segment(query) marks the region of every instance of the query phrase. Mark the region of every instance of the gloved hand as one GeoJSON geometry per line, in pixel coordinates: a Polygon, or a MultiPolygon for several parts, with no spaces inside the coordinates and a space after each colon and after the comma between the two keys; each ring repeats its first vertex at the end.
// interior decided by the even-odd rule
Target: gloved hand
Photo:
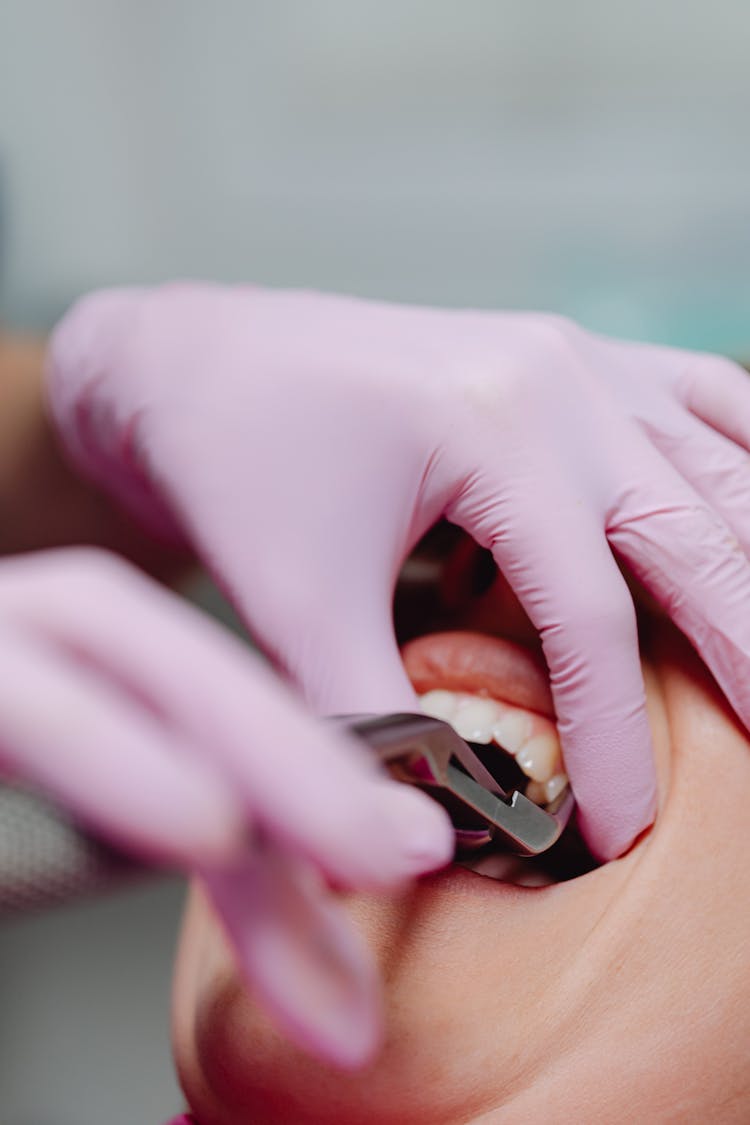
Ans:
{"type": "Polygon", "coordinates": [[[112,555],[88,549],[71,549],[10,558],[0,564],[0,772],[35,782],[112,841],[153,859],[202,873],[250,983],[285,1029],[302,1045],[341,1065],[357,1065],[371,1056],[380,1039],[378,984],[371,957],[322,879],[347,887],[385,887],[447,861],[453,850],[453,832],[441,808],[429,798],[378,773],[366,750],[312,718],[258,657],[231,634],[112,555]]]}
{"type": "Polygon", "coordinates": [[[395,576],[410,547],[443,514],[488,546],[543,639],[568,774],[579,805],[581,828],[592,850],[605,859],[621,853],[654,817],[655,785],[633,606],[613,554],[629,566],[695,644],[746,725],[750,720],[750,475],[750,387],[740,369],[721,359],[605,340],[555,316],[410,309],[324,295],[193,284],[106,292],[82,300],[62,322],[51,341],[48,387],[60,432],[82,468],[117,494],[157,532],[187,538],[234,601],[259,642],[320,711],[395,709],[414,705],[392,635],[390,605],[395,576]]]}

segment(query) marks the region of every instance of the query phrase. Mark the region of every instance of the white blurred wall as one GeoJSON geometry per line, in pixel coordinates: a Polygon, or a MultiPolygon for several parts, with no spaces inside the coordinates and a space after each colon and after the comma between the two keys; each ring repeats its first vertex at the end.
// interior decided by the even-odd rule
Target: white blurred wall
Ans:
{"type": "Polygon", "coordinates": [[[4,308],[17,317],[44,323],[78,292],[97,284],[195,274],[331,287],[416,301],[556,307],[604,330],[727,347],[742,345],[750,283],[749,7],[745,0],[692,3],[687,0],[636,0],[626,5],[590,0],[405,0],[272,0],[5,0],[0,9],[0,158],[5,162],[7,211],[4,308]]]}

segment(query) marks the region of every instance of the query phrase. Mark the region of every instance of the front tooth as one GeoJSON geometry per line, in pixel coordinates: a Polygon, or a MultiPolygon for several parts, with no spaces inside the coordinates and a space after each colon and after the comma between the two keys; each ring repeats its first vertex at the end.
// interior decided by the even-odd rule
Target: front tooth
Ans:
{"type": "Polygon", "coordinates": [[[424,713],[430,716],[447,722],[451,722],[456,712],[461,696],[456,693],[445,690],[431,690],[420,697],[420,704],[424,713]]]}
{"type": "Polygon", "coordinates": [[[544,805],[547,801],[545,785],[536,781],[531,780],[527,783],[524,794],[527,798],[538,805],[544,805]]]}
{"type": "Polygon", "coordinates": [[[461,701],[451,723],[459,735],[466,740],[471,742],[488,744],[492,739],[494,727],[501,713],[501,707],[490,700],[467,696],[461,701]]]}
{"type": "Polygon", "coordinates": [[[527,776],[538,782],[547,782],[559,771],[560,761],[559,744],[556,737],[550,734],[539,734],[528,740],[515,756],[517,764],[527,776]]]}
{"type": "Polygon", "coordinates": [[[550,803],[556,799],[568,784],[568,779],[566,773],[562,772],[556,774],[544,783],[544,795],[546,803],[550,803]]]}
{"type": "Polygon", "coordinates": [[[509,707],[504,709],[503,713],[493,727],[493,737],[498,744],[510,754],[514,756],[520,751],[529,738],[531,731],[531,718],[529,714],[516,708],[509,707]]]}

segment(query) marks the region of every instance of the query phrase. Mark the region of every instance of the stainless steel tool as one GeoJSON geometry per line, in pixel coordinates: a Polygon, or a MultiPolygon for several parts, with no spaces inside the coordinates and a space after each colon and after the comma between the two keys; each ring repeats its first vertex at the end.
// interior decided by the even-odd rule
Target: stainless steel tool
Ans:
{"type": "Polygon", "coordinates": [[[369,746],[394,778],[418,786],[445,803],[452,815],[459,847],[474,848],[496,843],[519,855],[534,856],[546,851],[558,840],[567,824],[574,806],[574,799],[568,786],[553,803],[543,808],[526,798],[520,791],[506,792],[467,742],[447,723],[423,714],[395,713],[383,715],[357,715],[337,717],[338,721],[369,746]]]}
{"type": "MultiPolygon", "coordinates": [[[[394,778],[420,787],[446,806],[454,822],[458,852],[496,845],[523,856],[535,856],[549,849],[560,837],[573,809],[573,797],[566,789],[552,805],[542,809],[516,791],[507,794],[469,745],[447,723],[421,714],[399,713],[395,714],[344,716],[333,719],[363,741],[394,778]]],[[[0,915],[23,912],[113,889],[151,871],[86,832],[66,815],[65,811],[25,787],[0,785],[0,915]]]]}

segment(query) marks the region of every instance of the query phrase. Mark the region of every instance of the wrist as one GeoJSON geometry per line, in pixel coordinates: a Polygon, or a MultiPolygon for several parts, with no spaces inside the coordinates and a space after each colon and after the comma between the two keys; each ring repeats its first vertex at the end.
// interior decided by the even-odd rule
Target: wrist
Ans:
{"type": "Polygon", "coordinates": [[[115,550],[162,577],[175,575],[187,562],[185,554],[149,538],[107,500],[100,490],[77,474],[64,456],[44,405],[45,342],[39,338],[0,333],[0,555],[80,543],[95,545],[115,550]]]}

